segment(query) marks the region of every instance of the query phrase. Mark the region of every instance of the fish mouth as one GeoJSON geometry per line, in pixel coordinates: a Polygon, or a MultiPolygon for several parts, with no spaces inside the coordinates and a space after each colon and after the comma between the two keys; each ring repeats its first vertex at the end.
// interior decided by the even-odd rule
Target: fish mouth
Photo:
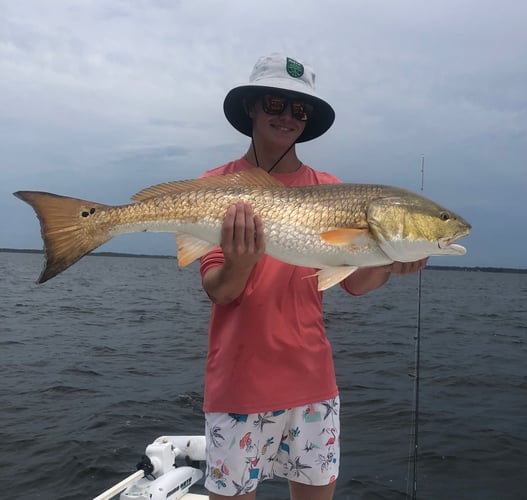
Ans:
{"type": "Polygon", "coordinates": [[[438,240],[438,248],[445,253],[451,254],[462,255],[466,254],[466,248],[461,245],[455,244],[456,241],[465,236],[469,234],[471,228],[469,228],[449,238],[442,238],[438,240]]]}

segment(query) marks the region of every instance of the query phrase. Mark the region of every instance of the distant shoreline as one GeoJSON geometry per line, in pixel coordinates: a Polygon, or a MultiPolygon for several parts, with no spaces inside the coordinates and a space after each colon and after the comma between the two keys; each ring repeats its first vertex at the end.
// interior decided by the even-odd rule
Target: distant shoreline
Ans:
{"type": "MultiPolygon", "coordinates": [[[[435,270],[458,271],[481,272],[510,273],[516,273],[527,274],[527,269],[519,268],[484,267],[476,266],[472,267],[462,266],[446,266],[430,265],[425,269],[435,270]]],[[[176,259],[176,257],[172,255],[140,254],[112,252],[93,252],[89,255],[96,256],[115,257],[138,258],[176,259]]],[[[37,254],[44,254],[43,250],[29,249],[16,249],[0,248],[0,253],[14,253],[37,254]]]]}
{"type": "MultiPolygon", "coordinates": [[[[149,254],[136,254],[130,253],[108,252],[103,252],[92,252],[88,255],[93,256],[120,257],[150,258],[170,259],[174,259],[177,257],[171,255],[149,254]]],[[[14,249],[0,248],[0,253],[14,253],[37,254],[42,254],[45,252],[43,250],[29,249],[14,249]]]]}

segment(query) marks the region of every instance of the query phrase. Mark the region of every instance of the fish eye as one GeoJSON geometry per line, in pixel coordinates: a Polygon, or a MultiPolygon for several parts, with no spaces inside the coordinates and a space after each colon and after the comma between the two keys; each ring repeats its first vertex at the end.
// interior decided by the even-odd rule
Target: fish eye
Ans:
{"type": "Polygon", "coordinates": [[[439,217],[442,221],[446,221],[450,219],[450,214],[447,212],[441,212],[439,216],[439,217]]]}

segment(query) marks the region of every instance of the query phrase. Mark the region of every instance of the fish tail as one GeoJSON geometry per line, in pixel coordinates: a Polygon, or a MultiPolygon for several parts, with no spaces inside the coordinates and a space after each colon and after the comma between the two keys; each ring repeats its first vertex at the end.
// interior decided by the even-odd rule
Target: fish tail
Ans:
{"type": "Polygon", "coordinates": [[[19,191],[13,194],[29,204],[34,210],[40,222],[41,231],[46,259],[44,268],[36,283],[44,283],[75,263],[88,253],[112,238],[108,224],[95,224],[92,217],[102,209],[108,209],[108,206],[84,200],[56,195],[50,193],[31,191],[19,191]]]}

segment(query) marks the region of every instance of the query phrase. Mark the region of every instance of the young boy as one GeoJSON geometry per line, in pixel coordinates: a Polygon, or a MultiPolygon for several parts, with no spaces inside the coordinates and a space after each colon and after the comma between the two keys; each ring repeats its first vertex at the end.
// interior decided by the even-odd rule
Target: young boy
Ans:
{"type": "MultiPolygon", "coordinates": [[[[259,482],[277,475],[288,479],[292,500],[330,500],[333,496],[339,465],[339,400],[331,348],[325,332],[322,313],[322,293],[317,290],[317,279],[302,279],[316,270],[285,264],[266,255],[262,222],[249,205],[241,202],[228,208],[222,229],[221,247],[201,259],[202,284],[212,302],[204,406],[206,416],[207,462],[206,487],[212,500],[232,496],[254,500],[259,482]]],[[[203,174],[207,176],[223,174],[261,167],[289,187],[341,182],[333,175],[313,169],[299,161],[295,144],[317,138],[331,128],[335,115],[332,107],[316,94],[314,87],[315,76],[311,67],[283,54],[273,54],[258,60],[247,84],[232,89],[225,98],[224,109],[227,119],[238,131],[252,138],[244,157],[203,174]]],[[[392,273],[403,274],[413,273],[426,266],[426,259],[413,263],[394,263],[387,266],[359,269],[340,284],[350,295],[360,295],[382,286],[392,273]]]]}

